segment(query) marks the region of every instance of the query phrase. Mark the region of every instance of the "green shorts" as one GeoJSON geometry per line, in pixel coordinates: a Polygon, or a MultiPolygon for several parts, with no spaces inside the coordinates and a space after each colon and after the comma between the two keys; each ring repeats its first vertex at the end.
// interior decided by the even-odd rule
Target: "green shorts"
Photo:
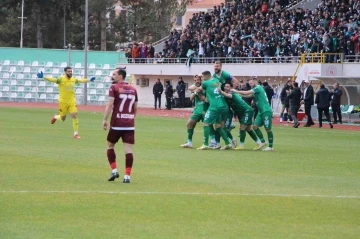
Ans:
{"type": "Polygon", "coordinates": [[[252,111],[248,111],[250,112],[246,112],[240,115],[242,116],[239,116],[238,114],[238,118],[240,125],[250,125],[252,124],[252,120],[254,115],[254,112],[252,111]]]}
{"type": "Polygon", "coordinates": [[[190,116],[190,119],[194,121],[199,122],[204,120],[204,114],[200,113],[202,114],[195,112],[190,116]]]}
{"type": "Polygon", "coordinates": [[[263,125],[266,130],[271,130],[272,124],[272,116],[273,116],[272,112],[265,112],[261,114],[257,114],[254,124],[254,126],[262,127],[263,125]]]}
{"type": "Polygon", "coordinates": [[[206,112],[204,118],[204,123],[210,125],[216,124],[220,124],[223,122],[225,122],[228,116],[228,109],[226,108],[209,108],[206,112]]]}

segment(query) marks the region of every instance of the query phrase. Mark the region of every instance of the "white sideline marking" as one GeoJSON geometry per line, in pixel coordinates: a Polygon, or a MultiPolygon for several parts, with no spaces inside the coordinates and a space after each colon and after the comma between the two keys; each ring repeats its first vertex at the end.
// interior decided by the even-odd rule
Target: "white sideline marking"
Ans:
{"type": "Polygon", "coordinates": [[[322,195],[300,194],[262,194],[240,193],[213,192],[204,193],[200,192],[145,192],[147,191],[141,192],[133,192],[127,191],[123,192],[119,191],[37,191],[23,190],[15,191],[9,190],[7,191],[3,189],[0,193],[3,194],[114,194],[133,195],[137,195],[135,194],[142,195],[199,195],[218,196],[216,195],[223,196],[237,196],[270,197],[295,197],[293,198],[299,197],[312,198],[310,197],[319,198],[335,198],[356,199],[360,199],[360,196],[352,195],[322,195]]]}

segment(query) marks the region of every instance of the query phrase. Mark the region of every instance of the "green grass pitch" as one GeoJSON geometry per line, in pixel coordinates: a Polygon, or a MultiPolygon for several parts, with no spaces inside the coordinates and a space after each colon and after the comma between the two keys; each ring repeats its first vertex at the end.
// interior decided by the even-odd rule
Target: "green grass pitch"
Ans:
{"type": "MultiPolygon", "coordinates": [[[[185,119],[138,117],[136,123],[136,145],[134,149],[134,165],[131,184],[122,184],[124,157],[121,144],[116,147],[118,166],[122,177],[113,183],[106,182],[110,172],[106,156],[106,132],[101,129],[102,113],[80,112],[79,116],[81,140],[73,140],[72,135],[72,125],[69,117],[64,123],[49,124],[53,111],[36,109],[22,109],[0,108],[0,239],[30,238],[227,238],[360,238],[360,193],[359,132],[337,131],[328,129],[275,127],[273,131],[275,137],[274,152],[255,152],[251,150],[255,145],[247,135],[246,151],[198,151],[194,149],[183,149],[178,146],[186,141],[185,119]]],[[[201,146],[202,128],[197,127],[194,136],[194,146],[201,146]]],[[[232,133],[237,136],[237,129],[232,133]]]]}

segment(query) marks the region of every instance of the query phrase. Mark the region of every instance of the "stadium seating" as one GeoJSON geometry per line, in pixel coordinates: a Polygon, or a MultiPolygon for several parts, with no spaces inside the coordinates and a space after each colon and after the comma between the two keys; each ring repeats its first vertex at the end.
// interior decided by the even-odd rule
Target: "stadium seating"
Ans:
{"type": "MultiPolygon", "coordinates": [[[[21,60],[12,62],[8,60],[4,60],[0,66],[0,88],[1,94],[0,101],[23,101],[56,102],[58,98],[58,93],[59,91],[57,85],[51,82],[37,79],[36,73],[41,71],[44,72],[47,76],[56,78],[61,75],[63,70],[62,67],[67,65],[66,61],[61,63],[55,62],[40,62],[38,61],[28,62],[21,60]]],[[[98,104],[104,104],[107,99],[107,95],[104,95],[111,85],[110,68],[113,67],[109,64],[100,65],[102,64],[89,63],[88,76],[96,76],[96,81],[94,82],[88,83],[88,99],[91,103],[98,104]]],[[[84,90],[84,84],[77,84],[75,87],[76,96],[80,103],[83,101],[84,90]]],[[[84,75],[84,70],[80,63],[75,63],[74,75],[77,79],[81,79],[84,75]]]]}
{"type": "Polygon", "coordinates": [[[32,94],[30,93],[26,93],[24,97],[26,99],[29,101],[32,99],[32,94]]]}
{"type": "Polygon", "coordinates": [[[31,68],[29,67],[24,67],[23,73],[30,73],[31,72],[31,68]]]}
{"type": "Polygon", "coordinates": [[[343,121],[346,120],[350,120],[351,114],[352,110],[353,112],[354,106],[355,105],[346,105],[342,110],[341,114],[342,114],[343,121]]]}
{"type": "MultiPolygon", "coordinates": [[[[235,58],[242,57],[249,59],[261,56],[267,59],[250,62],[288,62],[289,57],[298,56],[304,53],[340,53],[348,56],[347,61],[359,61],[360,41],[360,20],[359,16],[360,8],[358,1],[336,1],[324,0],[312,9],[302,9],[300,4],[297,8],[288,8],[288,3],[291,5],[298,0],[282,1],[258,1],[245,0],[241,1],[231,1],[221,6],[214,6],[213,11],[195,13],[190,22],[184,30],[175,30],[171,31],[169,38],[165,43],[162,54],[166,58],[187,58],[188,49],[194,50],[194,63],[201,61],[200,56],[221,58],[226,62],[239,62],[235,58]],[[200,38],[203,49],[199,52],[200,38]],[[265,4],[265,8],[260,4],[265,4]]],[[[335,62],[343,60],[338,57],[326,59],[327,62],[335,62]]]]}

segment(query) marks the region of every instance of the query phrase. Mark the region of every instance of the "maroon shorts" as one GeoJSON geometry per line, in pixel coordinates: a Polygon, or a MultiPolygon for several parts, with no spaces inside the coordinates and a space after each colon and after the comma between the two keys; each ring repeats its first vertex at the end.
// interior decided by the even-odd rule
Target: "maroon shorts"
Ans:
{"type": "Polygon", "coordinates": [[[135,136],[134,138],[135,133],[134,130],[116,130],[110,129],[108,133],[107,140],[108,141],[114,144],[118,142],[120,138],[122,138],[122,142],[125,143],[130,144],[134,144],[135,142],[135,136]]]}

